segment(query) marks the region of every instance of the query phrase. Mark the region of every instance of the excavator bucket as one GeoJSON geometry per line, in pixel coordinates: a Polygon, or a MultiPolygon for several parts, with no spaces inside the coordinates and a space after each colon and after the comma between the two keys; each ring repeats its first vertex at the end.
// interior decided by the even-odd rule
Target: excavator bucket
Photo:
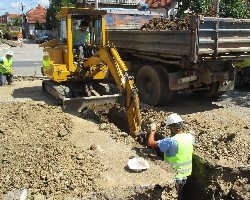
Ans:
{"type": "Polygon", "coordinates": [[[123,96],[119,94],[115,94],[113,95],[94,96],[89,97],[71,98],[65,98],[63,101],[63,110],[66,111],[70,112],[71,111],[76,111],[81,112],[89,108],[92,108],[99,105],[108,104],[115,104],[115,103],[119,97],[123,96]]]}

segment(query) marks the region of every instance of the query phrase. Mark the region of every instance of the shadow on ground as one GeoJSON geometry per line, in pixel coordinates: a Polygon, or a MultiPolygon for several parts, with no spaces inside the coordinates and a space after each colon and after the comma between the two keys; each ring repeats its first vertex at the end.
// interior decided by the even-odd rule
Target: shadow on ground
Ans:
{"type": "Polygon", "coordinates": [[[14,88],[13,95],[12,93],[13,98],[26,99],[30,99],[34,101],[41,101],[49,105],[58,105],[57,102],[54,101],[53,98],[52,98],[42,91],[42,87],[40,86],[36,86],[32,87],[26,87],[15,89],[14,88]]]}
{"type": "Polygon", "coordinates": [[[225,95],[222,96],[222,99],[225,101],[229,101],[236,105],[243,107],[250,107],[250,84],[249,87],[245,87],[244,89],[236,89],[229,92],[225,95]]]}
{"type": "Polygon", "coordinates": [[[144,108],[148,108],[160,112],[160,111],[177,113],[181,115],[192,114],[192,113],[201,112],[207,111],[220,108],[222,106],[219,106],[215,103],[220,101],[220,99],[204,99],[197,97],[196,97],[190,92],[180,92],[182,93],[178,93],[173,101],[167,105],[162,107],[155,107],[149,106],[143,103],[141,103],[141,107],[144,108]]]}
{"type": "Polygon", "coordinates": [[[174,100],[168,105],[163,107],[152,107],[145,104],[141,103],[141,107],[144,108],[150,108],[157,111],[173,112],[182,115],[192,114],[194,113],[207,111],[215,109],[218,109],[226,106],[227,102],[229,102],[242,107],[249,107],[250,105],[250,86],[240,90],[232,90],[228,92],[217,98],[205,99],[198,97],[197,97],[190,92],[184,92],[178,93],[178,94],[174,100]]]}

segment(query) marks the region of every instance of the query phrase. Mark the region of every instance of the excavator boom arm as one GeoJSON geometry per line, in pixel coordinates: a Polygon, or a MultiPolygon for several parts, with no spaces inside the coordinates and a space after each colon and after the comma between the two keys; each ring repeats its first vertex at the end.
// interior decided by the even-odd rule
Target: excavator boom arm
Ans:
{"type": "MultiPolygon", "coordinates": [[[[130,134],[135,137],[140,135],[141,131],[141,118],[140,113],[138,93],[137,89],[135,85],[133,76],[129,76],[127,67],[120,57],[118,52],[115,47],[108,44],[99,49],[99,50],[95,55],[88,59],[84,63],[84,68],[92,68],[94,67],[97,72],[101,69],[95,66],[100,66],[107,65],[109,70],[117,85],[119,89],[125,96],[125,101],[126,109],[130,131],[130,134]]],[[[95,71],[91,73],[96,73],[95,71]]]]}

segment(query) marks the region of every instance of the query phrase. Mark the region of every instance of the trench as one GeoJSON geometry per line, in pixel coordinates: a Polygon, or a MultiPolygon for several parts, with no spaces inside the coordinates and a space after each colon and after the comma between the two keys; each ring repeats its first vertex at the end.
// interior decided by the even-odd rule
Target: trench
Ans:
{"type": "MultiPolygon", "coordinates": [[[[203,173],[205,173],[203,164],[204,164],[200,158],[196,156],[194,156],[193,161],[193,171],[199,171],[203,170],[201,174],[197,175],[192,175],[188,180],[183,189],[183,200],[188,200],[192,199],[199,200],[209,200],[209,197],[204,195],[204,189],[200,187],[200,183],[195,179],[201,176],[205,176],[203,173]]],[[[114,107],[112,107],[109,111],[108,117],[108,121],[114,124],[121,130],[127,133],[129,133],[129,129],[126,116],[125,113],[120,110],[118,110],[114,107]]],[[[163,153],[161,152],[157,149],[155,149],[156,152],[159,157],[163,160],[163,153]]],[[[159,135],[157,139],[161,139],[159,135]]]]}
{"type": "MultiPolygon", "coordinates": [[[[217,200],[225,199],[223,200],[240,199],[248,199],[249,189],[248,191],[250,176],[250,167],[244,167],[234,168],[229,166],[225,167],[211,163],[202,156],[200,156],[194,152],[193,157],[193,166],[192,175],[188,178],[186,183],[183,189],[183,200],[212,200],[210,199],[217,200]],[[243,179],[248,180],[247,182],[244,182],[243,179]]],[[[106,104],[107,105],[96,106],[92,109],[94,116],[98,118],[100,122],[105,122],[112,123],[119,128],[123,132],[129,133],[127,118],[125,111],[124,104],[120,102],[114,105],[106,104]]],[[[149,108],[141,107],[142,123],[142,129],[145,129],[148,123],[146,118],[150,119],[150,115],[159,117],[160,122],[163,119],[157,115],[161,112],[157,112],[153,111],[149,108]]],[[[163,154],[159,150],[155,149],[155,154],[163,160],[163,154]]],[[[156,134],[156,140],[163,138],[164,132],[159,131],[159,135],[156,134]]],[[[164,188],[155,187],[154,192],[157,193],[157,190],[164,190],[164,188]]],[[[142,146],[146,147],[146,143],[140,143],[142,146]]],[[[167,114],[163,112],[164,116],[167,114]]]]}
{"type": "MultiPolygon", "coordinates": [[[[206,182],[207,178],[206,179],[207,174],[205,168],[206,168],[205,163],[202,159],[195,155],[194,154],[193,161],[193,173],[188,179],[183,189],[183,200],[188,200],[192,199],[199,200],[207,200],[212,199],[205,195],[205,188],[210,184],[206,182]],[[201,183],[201,176],[204,181],[204,182],[201,183]]],[[[129,133],[129,128],[127,120],[127,116],[125,114],[124,109],[123,109],[119,106],[115,106],[107,105],[107,104],[100,107],[91,108],[93,109],[95,113],[95,118],[94,116],[95,120],[97,115],[100,120],[102,121],[112,123],[117,126],[120,130],[124,132],[129,133]]],[[[155,150],[156,154],[163,160],[163,153],[156,149],[155,150]]],[[[159,139],[163,137],[164,136],[156,136],[157,138],[155,139],[159,139]]],[[[141,145],[146,146],[146,143],[141,145]]],[[[159,191],[159,188],[155,189],[159,191]]],[[[93,116],[93,112],[91,115],[93,116]]]]}

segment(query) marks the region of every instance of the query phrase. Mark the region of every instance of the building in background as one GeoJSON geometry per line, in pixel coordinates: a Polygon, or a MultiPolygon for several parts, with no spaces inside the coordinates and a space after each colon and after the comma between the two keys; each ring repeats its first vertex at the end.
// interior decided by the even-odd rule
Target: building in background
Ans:
{"type": "Polygon", "coordinates": [[[137,5],[147,4],[149,8],[148,7],[148,11],[150,11],[162,14],[167,17],[173,17],[175,16],[177,12],[178,4],[176,0],[98,0],[98,5],[96,5],[96,4],[95,0],[86,0],[86,7],[90,7],[93,8],[97,6],[100,7],[101,8],[128,8],[130,9],[137,8],[137,5]]]}
{"type": "Polygon", "coordinates": [[[38,5],[38,6],[32,9],[25,13],[24,18],[24,22],[23,24],[24,30],[26,37],[31,36],[29,35],[34,35],[36,31],[37,27],[35,27],[39,24],[40,27],[43,27],[46,23],[46,15],[47,11],[46,8],[45,8],[39,4],[38,5]]]}
{"type": "Polygon", "coordinates": [[[37,23],[40,27],[43,27],[46,23],[46,15],[47,11],[46,8],[45,8],[39,4],[34,8],[25,13],[21,14],[11,14],[7,13],[4,15],[0,16],[0,23],[14,25],[12,24],[18,25],[22,27],[22,31],[24,38],[30,36],[30,35],[34,35],[37,27],[36,28],[37,23]]]}
{"type": "Polygon", "coordinates": [[[22,18],[21,14],[13,14],[7,13],[1,16],[0,17],[0,23],[7,23],[12,25],[15,24],[16,20],[17,21],[21,22],[21,18],[22,18]]]}

